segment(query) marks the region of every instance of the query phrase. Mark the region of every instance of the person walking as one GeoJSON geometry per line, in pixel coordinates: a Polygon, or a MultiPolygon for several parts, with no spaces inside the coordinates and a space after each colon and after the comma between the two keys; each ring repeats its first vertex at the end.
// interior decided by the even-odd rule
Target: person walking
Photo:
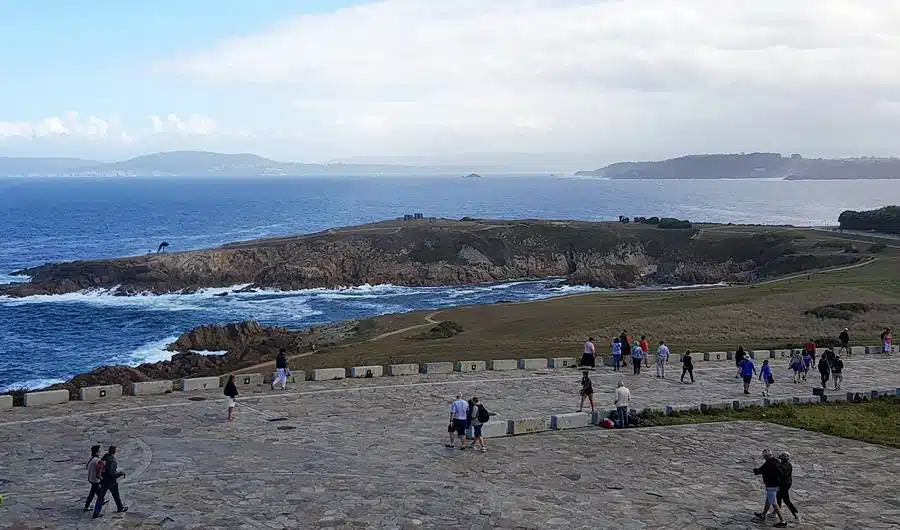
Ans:
{"type": "Polygon", "coordinates": [[[737,369],[737,373],[736,378],[740,378],[742,375],[742,363],[745,357],[746,357],[746,353],[742,346],[739,346],[736,351],[734,355],[735,364],[737,369]]]}
{"type": "Polygon", "coordinates": [[[782,528],[787,526],[777,502],[777,495],[779,483],[781,479],[781,472],[779,461],[773,457],[770,450],[766,449],[761,453],[765,461],[763,465],[753,470],[755,475],[761,475],[764,483],[765,495],[765,502],[763,511],[760,513],[754,513],[757,519],[764,521],[770,508],[774,511],[779,521],[773,526],[782,528]]]}
{"type": "Polygon", "coordinates": [[[845,327],[839,336],[840,346],[838,353],[851,354],[850,350],[849,343],[850,342],[849,329],[845,327]]]}
{"type": "Polygon", "coordinates": [[[686,374],[690,374],[690,381],[692,385],[694,383],[692,355],[690,350],[687,350],[683,356],[682,359],[683,368],[681,376],[681,382],[684,383],[684,379],[686,374]]]}
{"type": "Polygon", "coordinates": [[[886,328],[881,335],[882,347],[884,355],[888,355],[892,354],[892,335],[891,328],[886,328]]]}
{"type": "Polygon", "coordinates": [[[796,524],[802,523],[797,509],[790,499],[789,491],[792,485],[792,465],[790,462],[790,454],[786,452],[782,452],[778,457],[779,462],[780,476],[777,494],[777,504],[780,509],[783,503],[786,505],[793,516],[796,524]]]}
{"type": "Polygon", "coordinates": [[[584,343],[583,354],[580,362],[580,366],[596,367],[595,357],[596,353],[594,341],[593,337],[589,337],[589,339],[584,343]]]}
{"type": "Polygon", "coordinates": [[[792,355],[791,360],[789,366],[793,373],[793,382],[798,385],[804,378],[805,365],[803,360],[800,355],[795,351],[792,355]]]}
{"type": "Polygon", "coordinates": [[[583,371],[583,376],[581,380],[580,403],[578,412],[582,412],[585,399],[588,399],[592,413],[595,409],[593,398],[593,390],[592,383],[587,370],[583,371]]]}
{"type": "Polygon", "coordinates": [[[832,380],[834,385],[834,390],[841,390],[841,386],[843,379],[843,375],[842,375],[844,364],[841,358],[841,355],[836,355],[831,367],[832,380]]]}
{"type": "Polygon", "coordinates": [[[111,494],[114,501],[117,507],[117,512],[122,513],[127,512],[128,508],[124,506],[121,500],[118,485],[118,479],[124,477],[126,473],[118,471],[118,463],[116,457],[117,450],[116,446],[110,445],[108,450],[101,460],[102,464],[98,463],[98,469],[102,469],[101,478],[101,485],[100,492],[97,498],[92,518],[97,518],[102,517],[102,509],[107,491],[111,494]]]}
{"type": "Polygon", "coordinates": [[[763,381],[765,385],[765,388],[762,395],[768,397],[769,395],[770,386],[775,383],[774,377],[772,371],[771,366],[768,359],[764,360],[760,370],[759,376],[759,380],[763,381]]]}
{"type": "Polygon", "coordinates": [[[235,375],[230,373],[228,381],[225,386],[223,392],[226,397],[227,421],[235,421],[235,415],[236,399],[239,394],[235,382],[235,375]]]}
{"type": "Polygon", "coordinates": [[[621,339],[617,337],[613,341],[612,345],[612,349],[613,367],[615,372],[621,371],[620,370],[622,359],[622,344],[621,339]]]}
{"type": "Polygon", "coordinates": [[[633,375],[639,375],[641,368],[643,354],[643,350],[639,344],[634,344],[631,350],[631,354],[633,365],[633,375]]]}
{"type": "Polygon", "coordinates": [[[807,376],[809,371],[812,366],[813,361],[813,357],[809,353],[808,351],[804,351],[802,355],[803,366],[804,368],[802,375],[802,381],[807,381],[807,376]]]}
{"type": "Polygon", "coordinates": [[[615,391],[615,399],[614,404],[617,410],[621,428],[626,428],[627,426],[628,409],[631,398],[630,390],[626,387],[624,381],[620,380],[615,391]]]}
{"type": "Polygon", "coordinates": [[[471,414],[473,431],[473,439],[472,448],[474,449],[478,447],[482,453],[486,452],[486,448],[482,431],[483,425],[489,421],[490,417],[490,413],[477,397],[473,397],[471,400],[473,410],[471,414]]]}
{"type": "Polygon", "coordinates": [[[641,359],[641,363],[643,367],[649,369],[649,357],[650,359],[649,343],[646,337],[646,335],[642,335],[639,343],[642,353],[641,359]]]}
{"type": "Polygon", "coordinates": [[[656,377],[661,378],[665,378],[665,369],[668,359],[670,355],[670,351],[667,345],[661,340],[657,351],[656,368],[656,377]]]}
{"type": "Polygon", "coordinates": [[[827,389],[827,382],[830,378],[830,367],[827,359],[824,355],[819,359],[818,366],[818,370],[820,374],[821,380],[821,384],[823,389],[827,389]]]}
{"type": "MultiPolygon", "coordinates": [[[[631,342],[631,338],[628,334],[626,330],[623,330],[619,338],[622,346],[623,356],[629,355],[631,351],[632,347],[631,342]]],[[[623,362],[622,366],[627,368],[627,360],[623,357],[623,362]]]]}
{"type": "MultiPolygon", "coordinates": [[[[459,438],[462,450],[466,450],[466,430],[468,426],[469,408],[468,402],[463,398],[461,393],[458,393],[450,408],[450,419],[455,435],[459,438]]],[[[451,441],[448,447],[455,447],[452,433],[451,436],[451,441]]]]}
{"type": "Polygon", "coordinates": [[[741,365],[741,374],[743,381],[743,390],[744,394],[750,394],[750,386],[753,376],[756,376],[757,371],[753,362],[749,356],[745,356],[741,365]]]}
{"type": "Polygon", "coordinates": [[[816,361],[816,350],[817,346],[815,340],[811,338],[804,347],[804,351],[809,354],[814,365],[816,361]]]}
{"type": "Polygon", "coordinates": [[[277,374],[275,379],[272,383],[272,388],[274,391],[276,384],[280,384],[282,391],[286,389],[287,378],[290,372],[289,370],[284,348],[280,348],[276,360],[276,372],[277,374]]]}
{"type": "Polygon", "coordinates": [[[100,457],[99,453],[101,449],[101,445],[95,445],[91,447],[91,456],[86,465],[88,476],[88,481],[90,485],[90,491],[84,505],[83,512],[89,512],[91,503],[95,496],[99,498],[101,490],[100,483],[100,476],[98,470],[98,465],[100,461],[100,457]]]}

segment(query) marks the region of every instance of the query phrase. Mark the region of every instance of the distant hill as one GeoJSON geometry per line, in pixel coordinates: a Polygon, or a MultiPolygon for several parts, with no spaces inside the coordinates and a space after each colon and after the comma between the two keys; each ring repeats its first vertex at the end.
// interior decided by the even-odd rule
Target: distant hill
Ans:
{"type": "Polygon", "coordinates": [[[858,211],[848,210],[841,213],[839,217],[839,221],[841,229],[873,231],[896,234],[900,234],[900,206],[893,205],[884,207],[876,210],[862,211],[858,211]]]}
{"type": "Polygon", "coordinates": [[[88,167],[100,164],[100,162],[75,158],[51,157],[0,157],[0,175],[56,174],[69,172],[76,168],[88,167]]]}
{"type": "Polygon", "coordinates": [[[746,154],[716,154],[690,155],[661,161],[643,162],[625,162],[615,163],[593,171],[579,171],[574,175],[616,179],[754,179],[819,180],[886,179],[900,178],[900,159],[892,158],[805,159],[798,155],[783,156],[778,153],[750,153],[746,154]]]}

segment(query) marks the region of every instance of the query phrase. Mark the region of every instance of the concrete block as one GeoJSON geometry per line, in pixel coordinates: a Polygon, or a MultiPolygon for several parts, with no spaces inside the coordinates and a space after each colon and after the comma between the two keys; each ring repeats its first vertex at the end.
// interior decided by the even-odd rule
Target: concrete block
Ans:
{"type": "Polygon", "coordinates": [[[356,366],[347,369],[347,376],[351,378],[365,378],[382,377],[384,374],[383,366],[377,365],[370,365],[366,366],[356,366]]]}
{"type": "Polygon", "coordinates": [[[796,404],[814,404],[822,402],[820,396],[796,396],[792,397],[793,403],[796,404]]]}
{"type": "Polygon", "coordinates": [[[509,434],[509,421],[490,421],[482,425],[482,434],[484,438],[493,438],[504,437],[509,434]]]}
{"type": "Polygon", "coordinates": [[[0,395],[0,410],[7,410],[13,408],[13,397],[10,395],[0,395]]]}
{"type": "Polygon", "coordinates": [[[824,395],[821,397],[823,402],[831,403],[836,402],[844,402],[848,401],[846,393],[842,393],[838,392],[833,394],[828,395],[824,395]]]}
{"type": "Polygon", "coordinates": [[[682,413],[699,412],[701,411],[701,404],[679,404],[677,405],[669,405],[665,406],[664,411],[666,415],[682,413]]]}
{"type": "Polygon", "coordinates": [[[591,414],[580,412],[561,414],[551,416],[551,428],[554,430],[561,430],[588,427],[591,423],[591,414]]]}
{"type": "Polygon", "coordinates": [[[865,346],[851,346],[849,347],[851,355],[863,355],[867,353],[867,347],[865,346]]]}
{"type": "Polygon", "coordinates": [[[388,376],[397,376],[416,375],[420,372],[420,368],[418,364],[396,364],[388,366],[388,376]]]}
{"type": "Polygon", "coordinates": [[[869,354],[881,354],[882,352],[883,346],[878,345],[880,346],[867,346],[866,349],[866,353],[869,354]]]}
{"type": "Polygon", "coordinates": [[[731,353],[721,352],[709,352],[704,354],[704,359],[707,361],[725,361],[731,359],[731,353]]]}
{"type": "Polygon", "coordinates": [[[566,368],[579,366],[575,358],[567,357],[560,358],[550,358],[547,366],[550,368],[566,368]]]}
{"type": "Polygon", "coordinates": [[[181,390],[184,391],[207,390],[219,388],[219,377],[202,377],[198,378],[186,378],[181,380],[181,390]]]}
{"type": "MultiPolygon", "coordinates": [[[[305,371],[292,371],[290,375],[286,377],[286,383],[292,384],[298,382],[306,380],[306,376],[305,371]]],[[[270,378],[267,378],[265,382],[268,383],[272,383],[277,377],[277,372],[273,372],[270,378]]]]}
{"type": "Polygon", "coordinates": [[[548,360],[544,358],[533,358],[529,359],[519,359],[518,364],[519,369],[527,370],[540,369],[546,369],[548,366],[548,360]]]}
{"type": "MultiPolygon", "coordinates": [[[[235,385],[238,387],[248,387],[261,386],[264,382],[264,377],[262,373],[251,373],[249,374],[235,374],[235,385]]],[[[220,386],[224,387],[227,382],[230,374],[220,377],[220,386]]]]}
{"type": "Polygon", "coordinates": [[[610,411],[606,409],[597,409],[591,413],[591,424],[595,425],[599,425],[602,420],[608,418],[610,411]]]}
{"type": "Polygon", "coordinates": [[[512,358],[508,360],[494,360],[488,361],[488,369],[495,371],[501,371],[516,370],[518,366],[518,362],[512,358]]]}
{"type": "Polygon", "coordinates": [[[486,367],[486,361],[458,361],[455,366],[455,371],[460,372],[474,372],[485,371],[486,367]]]}
{"type": "Polygon", "coordinates": [[[109,385],[86,387],[81,387],[79,390],[80,401],[91,402],[108,399],[120,398],[123,394],[123,385],[115,384],[113,385],[109,385]]]}
{"type": "Polygon", "coordinates": [[[550,417],[534,417],[532,418],[525,418],[513,420],[509,420],[508,427],[508,433],[511,435],[516,435],[536,433],[550,430],[550,417]]]}
{"type": "Polygon", "coordinates": [[[733,401],[718,401],[720,402],[701,403],[700,407],[702,412],[707,412],[711,410],[729,410],[733,408],[733,401]]]}
{"type": "MultiPolygon", "coordinates": [[[[706,354],[702,352],[692,352],[691,354],[692,362],[695,364],[705,362],[707,363],[706,354]]],[[[676,356],[680,362],[683,356],[684,355],[676,355],[676,356]]]]}
{"type": "Polygon", "coordinates": [[[346,375],[346,370],[343,368],[327,368],[323,369],[314,369],[312,372],[311,380],[316,381],[320,381],[344,379],[346,375]]]}
{"type": "Polygon", "coordinates": [[[136,382],[132,383],[131,391],[131,395],[135,396],[156,395],[172,392],[173,388],[173,382],[165,380],[163,381],[158,381],[136,382]]]}
{"type": "Polygon", "coordinates": [[[454,369],[453,363],[449,362],[434,362],[432,363],[425,363],[421,365],[421,369],[422,373],[429,374],[443,374],[452,373],[454,369]]]}
{"type": "Polygon", "coordinates": [[[24,405],[27,407],[32,407],[50,405],[64,403],[69,401],[69,390],[50,390],[52,391],[32,392],[26,392],[24,395],[24,405]]]}
{"type": "Polygon", "coordinates": [[[772,358],[772,350],[754,350],[750,352],[752,359],[761,361],[763,360],[772,358]]]}
{"type": "Polygon", "coordinates": [[[744,399],[742,400],[733,400],[732,405],[734,410],[741,410],[746,408],[755,406],[759,407],[764,406],[764,401],[761,399],[744,399]]]}
{"type": "Polygon", "coordinates": [[[789,360],[792,356],[792,350],[772,350],[772,358],[789,360]]]}

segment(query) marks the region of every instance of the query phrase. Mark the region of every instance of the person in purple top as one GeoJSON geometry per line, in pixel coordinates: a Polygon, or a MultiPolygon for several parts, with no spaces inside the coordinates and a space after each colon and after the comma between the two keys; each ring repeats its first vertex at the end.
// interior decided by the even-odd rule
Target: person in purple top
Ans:
{"type": "Polygon", "coordinates": [[[765,383],[765,389],[762,393],[763,396],[769,396],[769,389],[772,384],[774,384],[774,378],[771,367],[768,360],[764,360],[759,374],[759,379],[765,383]]]}
{"type": "Polygon", "coordinates": [[[749,356],[745,356],[741,364],[741,375],[743,380],[744,394],[750,394],[750,386],[753,376],[756,375],[757,371],[753,362],[749,356]]]}
{"type": "Polygon", "coordinates": [[[796,384],[801,382],[805,368],[804,361],[798,354],[794,353],[792,356],[789,367],[793,372],[793,382],[796,384]]]}
{"type": "Polygon", "coordinates": [[[802,375],[802,381],[806,382],[807,378],[807,374],[811,366],[813,361],[812,357],[808,351],[804,351],[802,358],[804,369],[802,375]]]}

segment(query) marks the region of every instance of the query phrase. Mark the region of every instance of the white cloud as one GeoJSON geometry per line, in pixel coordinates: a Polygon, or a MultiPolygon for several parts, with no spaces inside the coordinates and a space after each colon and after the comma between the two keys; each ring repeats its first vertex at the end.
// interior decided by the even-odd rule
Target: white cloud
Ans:
{"type": "Polygon", "coordinates": [[[106,138],[110,127],[109,122],[95,116],[90,116],[85,119],[81,119],[76,111],[68,111],[63,117],[55,116],[48,117],[34,121],[22,121],[16,122],[0,121],[0,138],[5,137],[36,138],[52,136],[74,136],[88,138],[106,138]]]}
{"type": "Polygon", "coordinates": [[[187,136],[213,136],[221,132],[218,123],[214,120],[210,118],[198,115],[193,115],[184,120],[172,112],[164,119],[157,115],[153,115],[149,116],[154,134],[177,134],[187,136]]]}
{"type": "Polygon", "coordinates": [[[241,101],[268,129],[304,140],[306,145],[342,154],[440,152],[467,150],[583,150],[618,154],[767,149],[833,154],[877,153],[900,145],[900,116],[884,108],[895,109],[900,81],[900,4],[894,0],[756,0],[596,0],[458,0],[447,4],[428,0],[387,0],[328,13],[303,16],[260,35],[223,42],[205,51],[165,63],[164,69],[224,87],[237,83],[263,88],[291,102],[293,111],[264,114],[258,102],[241,101]]]}

